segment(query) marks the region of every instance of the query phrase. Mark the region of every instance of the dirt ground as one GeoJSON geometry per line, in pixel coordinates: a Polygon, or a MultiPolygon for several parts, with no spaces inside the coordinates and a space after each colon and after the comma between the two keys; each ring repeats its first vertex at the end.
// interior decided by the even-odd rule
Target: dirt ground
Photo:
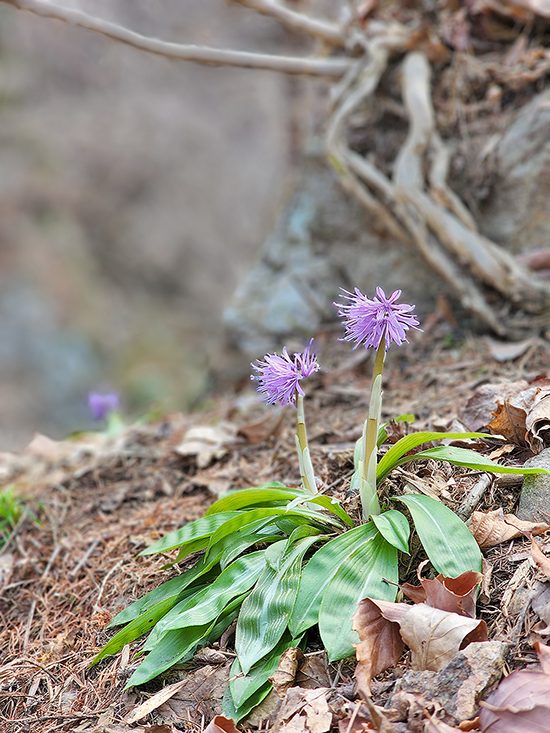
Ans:
{"type": "MultiPolygon", "coordinates": [[[[115,614],[179,570],[161,570],[166,557],[136,557],[139,551],[170,531],[201,516],[221,491],[277,480],[296,485],[300,481],[294,454],[293,415],[290,407],[277,428],[278,410],[260,404],[249,383],[239,391],[217,397],[203,413],[168,415],[152,423],[129,426],[116,438],[90,434],[59,444],[40,436],[23,454],[3,454],[0,468],[4,485],[16,483],[27,500],[27,509],[0,554],[0,729],[11,733],[65,731],[120,733],[131,730],[164,732],[202,729],[220,709],[232,654],[230,646],[215,656],[199,655],[187,668],[173,670],[140,689],[122,690],[134,666],[132,658],[140,642],[88,669],[91,661],[112,634],[104,627],[115,614]],[[233,426],[235,437],[206,468],[198,468],[196,457],[180,455],[176,450],[191,425],[217,425],[221,420],[233,426]],[[162,706],[137,723],[129,717],[136,706],[165,685],[184,679],[179,702],[162,706]]],[[[515,359],[481,337],[459,336],[437,315],[424,324],[424,334],[413,334],[410,344],[389,351],[385,377],[383,419],[408,412],[416,415],[415,429],[444,429],[459,414],[480,384],[530,378],[546,372],[550,345],[545,338],[534,339],[515,359]]],[[[372,361],[364,350],[351,352],[348,344],[336,343],[336,329],[329,329],[315,339],[323,371],[310,380],[306,407],[313,462],[328,491],[346,501],[352,467],[352,448],[365,418],[372,361]]],[[[516,539],[483,552],[491,572],[478,613],[487,622],[490,638],[509,642],[508,671],[537,662],[529,640],[529,630],[537,620],[527,601],[503,608],[502,598],[528,553],[527,539],[516,539]]],[[[384,490],[392,494],[407,480],[435,491],[451,509],[458,509],[480,476],[467,470],[420,463],[392,475],[384,490]]],[[[512,512],[519,496],[519,483],[492,479],[477,508],[484,511],[499,508],[512,512]]],[[[383,704],[389,689],[408,666],[407,658],[395,669],[380,676],[373,684],[373,702],[383,704]]],[[[327,668],[330,685],[351,697],[352,663],[327,668]]],[[[519,589],[531,587],[538,571],[527,563],[519,589]]],[[[507,463],[522,463],[526,454],[517,448],[506,455],[507,463]]],[[[413,582],[418,557],[410,573],[413,582]]]]}

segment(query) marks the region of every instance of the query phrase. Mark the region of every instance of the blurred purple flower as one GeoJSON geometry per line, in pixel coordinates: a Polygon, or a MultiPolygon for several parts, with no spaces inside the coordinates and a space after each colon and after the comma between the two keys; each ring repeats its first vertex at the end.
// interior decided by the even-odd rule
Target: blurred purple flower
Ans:
{"type": "Polygon", "coordinates": [[[343,297],[350,301],[348,304],[333,303],[339,310],[339,315],[345,319],[344,323],[346,330],[343,340],[355,342],[354,349],[362,344],[367,348],[371,347],[377,349],[384,338],[387,351],[392,340],[399,345],[406,341],[406,332],[410,327],[419,330],[419,323],[415,316],[410,313],[416,306],[396,303],[401,294],[401,290],[395,290],[388,299],[380,286],[376,290],[377,295],[372,300],[363,295],[357,287],[354,294],[343,289],[343,297]]]}
{"type": "Polygon", "coordinates": [[[118,411],[120,404],[119,394],[115,392],[102,394],[94,392],[90,392],[88,396],[88,405],[94,419],[98,421],[108,417],[110,413],[118,411]]]}
{"type": "Polygon", "coordinates": [[[265,360],[251,365],[260,374],[250,377],[260,383],[256,390],[263,395],[264,400],[269,404],[274,404],[278,402],[282,405],[292,404],[296,406],[296,394],[304,396],[305,394],[300,384],[301,379],[309,377],[320,368],[315,355],[311,351],[312,338],[309,345],[305,348],[303,353],[296,353],[292,359],[288,354],[286,348],[283,348],[282,356],[275,354],[269,354],[265,356],[265,360]]]}

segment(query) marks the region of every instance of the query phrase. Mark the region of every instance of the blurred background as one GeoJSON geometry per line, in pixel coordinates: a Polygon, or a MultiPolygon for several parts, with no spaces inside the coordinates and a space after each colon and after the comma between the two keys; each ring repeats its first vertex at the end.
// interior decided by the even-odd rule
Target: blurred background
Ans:
{"type": "MultiPolygon", "coordinates": [[[[224,360],[222,312],[272,226],[290,190],[303,139],[310,122],[310,101],[322,83],[269,72],[205,67],[149,55],[96,34],[0,5],[0,450],[21,449],[37,430],[56,438],[91,425],[86,401],[89,390],[119,390],[126,410],[135,416],[156,402],[172,410],[190,407],[205,392],[210,366],[224,360]]],[[[222,0],[63,0],[67,4],[165,40],[267,52],[308,53],[307,40],[287,33],[276,21],[222,0]]]]}

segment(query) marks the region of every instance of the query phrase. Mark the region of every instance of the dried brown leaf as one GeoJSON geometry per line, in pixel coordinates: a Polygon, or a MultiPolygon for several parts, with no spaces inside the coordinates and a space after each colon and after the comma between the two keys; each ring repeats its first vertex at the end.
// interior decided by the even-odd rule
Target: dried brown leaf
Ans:
{"type": "Polygon", "coordinates": [[[325,658],[315,655],[305,657],[305,660],[300,664],[299,669],[296,675],[296,683],[298,687],[313,689],[321,687],[331,687],[331,681],[327,670],[325,658]]]}
{"type": "Polygon", "coordinates": [[[464,407],[460,412],[460,419],[472,430],[477,430],[488,425],[499,403],[503,403],[528,388],[529,384],[524,379],[519,381],[499,384],[488,384],[480,386],[464,407]]]}
{"type": "Polygon", "coordinates": [[[397,729],[392,724],[384,714],[383,709],[375,705],[368,696],[365,700],[365,704],[369,712],[370,717],[376,729],[380,733],[397,733],[397,729]]]}
{"type": "Polygon", "coordinates": [[[535,523],[519,519],[513,514],[504,514],[501,508],[487,513],[479,512],[473,512],[471,517],[470,530],[481,548],[490,547],[522,535],[526,531],[536,535],[542,534],[550,530],[550,525],[543,523],[535,523]]]}
{"type": "Polygon", "coordinates": [[[412,653],[412,669],[438,671],[448,664],[455,655],[470,642],[487,640],[487,630],[485,622],[433,608],[424,604],[418,604],[411,607],[401,622],[401,637],[412,653]]]}
{"type": "Polygon", "coordinates": [[[485,702],[481,702],[480,725],[483,733],[543,733],[549,731],[550,705],[550,675],[546,671],[550,665],[544,652],[544,662],[545,666],[542,671],[528,669],[515,671],[505,678],[485,702]]]}
{"type": "Polygon", "coordinates": [[[440,574],[434,579],[425,579],[421,577],[421,570],[427,561],[421,563],[417,571],[417,575],[421,583],[421,587],[408,584],[399,586],[403,593],[416,603],[425,603],[432,607],[470,617],[475,619],[475,612],[476,590],[482,579],[482,575],[473,571],[468,571],[455,578],[447,578],[440,574]]]}
{"type": "Polygon", "coordinates": [[[225,717],[221,715],[216,715],[204,730],[203,733],[239,733],[239,732],[235,725],[233,720],[225,717]]]}
{"type": "Polygon", "coordinates": [[[237,437],[237,430],[236,426],[230,423],[220,423],[215,426],[197,426],[189,429],[186,434],[182,443],[178,446],[174,448],[175,452],[183,456],[195,456],[198,468],[206,468],[212,461],[221,459],[227,452],[230,445],[234,443],[237,437]]]}
{"type": "Polygon", "coordinates": [[[305,657],[302,650],[298,648],[290,647],[282,654],[277,669],[269,679],[270,680],[277,695],[283,700],[288,689],[293,686],[300,661],[305,657]]]}
{"type": "Polygon", "coordinates": [[[129,724],[136,722],[144,718],[151,712],[159,707],[179,691],[185,685],[186,681],[185,679],[165,687],[132,710],[125,718],[125,722],[129,724]]]}
{"type": "Polygon", "coordinates": [[[533,402],[526,418],[527,440],[533,452],[538,453],[550,444],[550,381],[546,378],[538,378],[533,382],[533,386],[537,389],[533,402]]]}
{"type": "Polygon", "coordinates": [[[536,541],[531,536],[531,553],[533,560],[536,564],[546,576],[550,579],[550,558],[545,555],[536,541]]]}
{"type": "Polygon", "coordinates": [[[542,670],[546,675],[550,675],[550,647],[537,642],[533,645],[537,653],[542,670]]]}
{"type": "Polygon", "coordinates": [[[510,361],[520,357],[532,346],[536,343],[537,339],[534,337],[529,338],[519,342],[504,342],[496,341],[490,338],[486,337],[485,340],[492,356],[496,361],[501,362],[510,361]]]}
{"type": "Polygon", "coordinates": [[[526,442],[526,437],[527,433],[526,426],[527,409],[524,406],[516,404],[512,400],[507,400],[503,403],[499,403],[494,413],[494,418],[487,425],[491,433],[501,435],[508,440],[518,445],[523,446],[526,442]]]}
{"type": "Polygon", "coordinates": [[[282,410],[274,416],[270,410],[269,415],[260,421],[253,423],[249,423],[238,428],[238,435],[244,437],[250,443],[258,443],[264,441],[273,436],[277,437],[280,433],[282,426],[285,414],[284,410],[282,410]]]}
{"type": "Polygon", "coordinates": [[[370,693],[370,682],[373,677],[397,663],[403,650],[403,643],[399,629],[399,623],[411,607],[405,604],[396,604],[367,598],[360,601],[353,617],[353,629],[357,631],[361,642],[356,647],[357,666],[355,672],[359,692],[365,699],[370,693]]]}
{"type": "Polygon", "coordinates": [[[427,714],[427,718],[428,718],[425,722],[424,733],[462,733],[461,729],[450,725],[427,714]]]}
{"type": "Polygon", "coordinates": [[[326,688],[304,689],[295,687],[289,689],[272,728],[269,733],[301,733],[306,731],[310,733],[327,733],[332,725],[332,714],[326,696],[328,691],[326,688]]]}

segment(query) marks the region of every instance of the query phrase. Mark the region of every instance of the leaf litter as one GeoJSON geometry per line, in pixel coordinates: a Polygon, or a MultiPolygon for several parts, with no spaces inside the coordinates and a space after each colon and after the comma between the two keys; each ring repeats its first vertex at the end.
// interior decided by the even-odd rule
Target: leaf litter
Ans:
{"type": "MultiPolygon", "coordinates": [[[[111,636],[104,626],[132,601],[179,572],[177,565],[164,571],[161,557],[136,557],[138,552],[173,530],[204,515],[221,487],[237,488],[272,480],[298,485],[300,479],[293,458],[293,416],[286,414],[273,430],[263,405],[226,393],[216,407],[197,415],[171,415],[149,425],[130,426],[116,438],[94,434],[67,441],[37,440],[29,450],[2,456],[0,471],[6,485],[19,485],[33,514],[24,514],[1,553],[7,568],[0,604],[2,616],[0,664],[0,723],[15,733],[61,731],[167,733],[179,730],[235,733],[231,723],[221,716],[221,698],[234,657],[230,628],[216,650],[215,664],[200,656],[141,687],[123,690],[136,665],[134,655],[142,647],[139,641],[89,670],[89,663],[111,636]],[[224,435],[240,438],[214,445],[215,453],[198,461],[198,453],[177,450],[194,427],[223,425],[224,435]]],[[[401,624],[377,614],[379,626],[366,656],[372,659],[365,690],[370,686],[371,698],[356,701],[353,661],[328,666],[314,638],[297,665],[284,670],[281,694],[264,719],[255,719],[261,729],[325,732],[337,728],[343,733],[375,729],[389,731],[446,730],[479,713],[480,693],[486,698],[501,678],[505,648],[507,670],[531,670],[537,663],[532,643],[548,639],[548,542],[533,549],[525,532],[545,532],[544,526],[526,526],[511,518],[518,497],[519,483],[493,477],[477,500],[476,513],[494,513],[519,528],[520,536],[503,538],[486,550],[485,593],[479,605],[479,618],[470,618],[474,577],[465,583],[418,575],[422,596],[415,605],[403,604],[409,617],[405,643],[420,651],[402,653],[401,624]],[[475,641],[464,648],[464,637],[486,624],[491,641],[475,641]],[[449,616],[447,651],[440,653],[434,645],[449,616]],[[524,602],[504,608],[501,601],[513,580],[511,598],[521,596],[524,602]],[[438,612],[441,594],[452,607],[438,612]],[[475,656],[486,659],[474,671],[475,656]],[[475,646],[485,654],[468,652],[475,646]]],[[[446,429],[473,395],[478,378],[462,378],[480,373],[487,382],[528,380],[545,371],[545,350],[534,353],[529,374],[514,362],[497,363],[478,340],[465,341],[460,348],[448,349],[436,338],[430,347],[414,339],[398,356],[389,355],[385,384],[384,419],[414,412],[417,430],[446,429]]],[[[354,443],[360,435],[370,371],[369,360],[363,360],[315,377],[326,389],[313,390],[308,407],[315,427],[310,438],[314,462],[324,486],[350,510],[355,500],[348,490],[354,443]]],[[[480,479],[459,468],[426,461],[409,464],[401,477],[398,471],[386,481],[385,498],[406,493],[408,480],[436,486],[435,494],[456,512],[480,479]]],[[[325,366],[346,364],[348,354],[333,345],[333,333],[319,335],[325,366]]],[[[500,454],[502,462],[521,466],[527,447],[514,446],[500,454]]],[[[421,558],[413,543],[409,587],[421,558]]],[[[497,442],[475,447],[487,453],[500,449],[497,442]]]]}

